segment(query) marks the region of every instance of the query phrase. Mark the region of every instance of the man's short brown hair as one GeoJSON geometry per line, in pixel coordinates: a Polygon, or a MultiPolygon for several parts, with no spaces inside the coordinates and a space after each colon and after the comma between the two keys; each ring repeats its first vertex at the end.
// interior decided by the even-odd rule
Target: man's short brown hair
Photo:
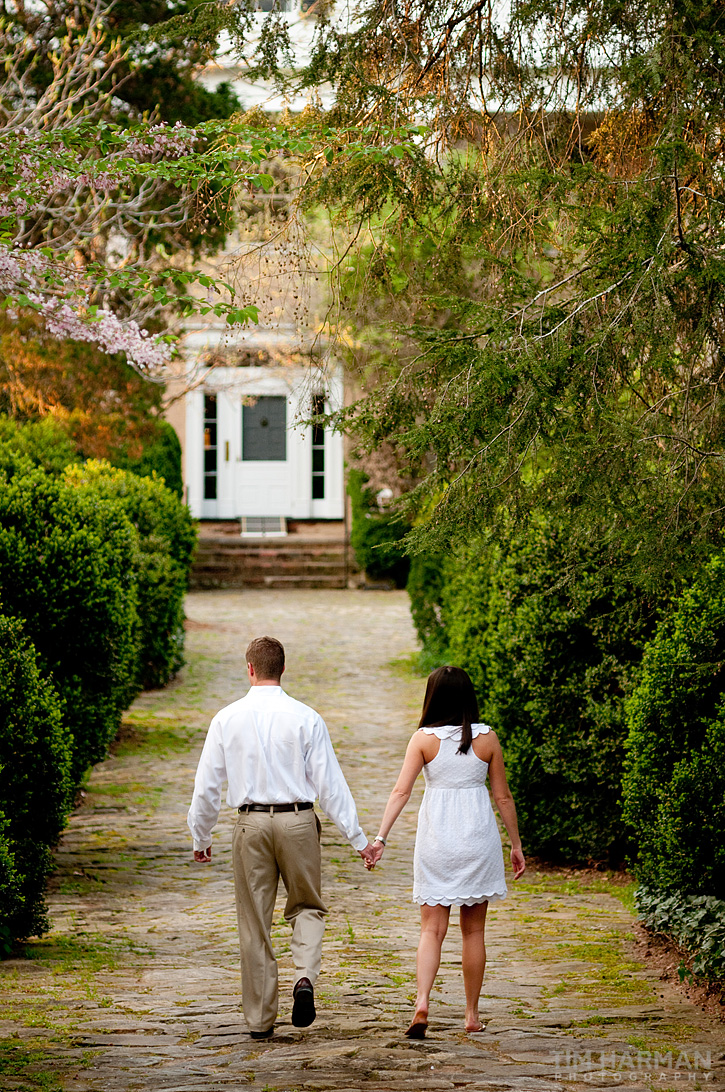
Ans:
{"type": "Polygon", "coordinates": [[[246,650],[246,662],[252,665],[256,676],[262,680],[280,680],[285,666],[285,654],[284,647],[277,639],[266,636],[262,636],[251,641],[246,650]]]}

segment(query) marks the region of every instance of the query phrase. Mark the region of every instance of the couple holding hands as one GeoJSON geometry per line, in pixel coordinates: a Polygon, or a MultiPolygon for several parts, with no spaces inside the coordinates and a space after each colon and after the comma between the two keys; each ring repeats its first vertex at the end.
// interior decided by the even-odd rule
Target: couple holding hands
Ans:
{"type": "Polygon", "coordinates": [[[273,1034],[278,1005],[277,966],[270,935],[280,875],[288,895],[283,916],[292,925],[291,952],[295,967],[292,1025],[306,1028],[315,1018],[314,984],[319,973],[326,908],[321,896],[320,824],[313,807],[314,799],[360,855],[369,871],[384,855],[387,839],[422,769],[426,787],[420,810],[415,847],[413,899],[421,905],[421,932],[417,955],[417,995],[413,1019],[405,1034],[412,1039],[424,1038],[428,1024],[429,995],[437,973],[451,906],[460,906],[466,1032],[483,1031],[478,1008],[485,966],[485,925],[488,902],[506,897],[502,844],[486,785],[487,778],[510,841],[514,880],[525,870],[513,798],[508,788],[500,745],[493,730],[479,722],[476,695],[467,673],[458,667],[441,667],[429,676],[418,730],[413,735],[374,841],[369,843],[359,823],[355,804],[334,752],[324,720],[312,709],[288,696],[280,686],[286,658],[281,643],[272,637],[259,637],[247,647],[246,658],[250,688],[246,696],[221,710],[212,720],[199,763],[188,821],[194,841],[194,861],[211,862],[211,831],[219,816],[223,783],[228,782],[227,803],[238,810],[232,852],[241,959],[243,1009],[252,1039],[267,1039],[273,1034]]]}

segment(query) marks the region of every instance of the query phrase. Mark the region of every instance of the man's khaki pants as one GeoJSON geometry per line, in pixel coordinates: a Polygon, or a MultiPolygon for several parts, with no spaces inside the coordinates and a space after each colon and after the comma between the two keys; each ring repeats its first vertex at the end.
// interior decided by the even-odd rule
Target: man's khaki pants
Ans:
{"type": "Polygon", "coordinates": [[[321,899],[321,867],[318,820],[313,809],[297,812],[241,812],[233,834],[233,859],[242,973],[242,996],[244,1016],[251,1031],[265,1031],[274,1025],[278,1007],[278,981],[277,966],[270,935],[279,879],[281,875],[287,894],[284,917],[292,925],[291,952],[296,969],[295,982],[305,976],[314,984],[319,973],[326,907],[321,899]]]}

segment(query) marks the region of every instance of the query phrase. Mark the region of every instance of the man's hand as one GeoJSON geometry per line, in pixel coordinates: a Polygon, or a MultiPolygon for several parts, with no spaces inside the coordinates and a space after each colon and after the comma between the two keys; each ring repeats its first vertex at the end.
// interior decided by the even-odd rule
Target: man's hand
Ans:
{"type": "Polygon", "coordinates": [[[511,850],[511,861],[514,872],[514,880],[517,880],[524,873],[526,866],[524,855],[522,850],[520,847],[511,850]]]}
{"type": "Polygon", "coordinates": [[[370,870],[374,865],[374,848],[369,841],[364,850],[358,851],[365,865],[366,869],[370,870]]]}
{"type": "Polygon", "coordinates": [[[373,869],[382,856],[385,848],[381,842],[375,842],[368,845],[370,852],[365,859],[365,866],[369,871],[373,869]]]}
{"type": "Polygon", "coordinates": [[[210,863],[212,856],[212,847],[210,846],[203,850],[193,850],[193,858],[196,863],[210,863]]]}

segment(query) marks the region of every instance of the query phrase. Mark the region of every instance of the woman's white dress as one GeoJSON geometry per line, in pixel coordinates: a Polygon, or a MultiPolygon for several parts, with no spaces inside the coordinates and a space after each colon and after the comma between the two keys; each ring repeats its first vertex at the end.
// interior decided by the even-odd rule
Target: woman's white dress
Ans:
{"type": "MultiPolygon", "coordinates": [[[[501,839],[486,785],[489,764],[479,759],[471,746],[466,754],[457,753],[461,738],[460,725],[419,729],[440,739],[439,751],[435,758],[424,766],[425,792],[420,808],[414,856],[414,901],[422,904],[469,905],[505,898],[507,892],[501,839]]],[[[473,724],[472,735],[486,734],[492,729],[484,724],[473,724]]]]}

